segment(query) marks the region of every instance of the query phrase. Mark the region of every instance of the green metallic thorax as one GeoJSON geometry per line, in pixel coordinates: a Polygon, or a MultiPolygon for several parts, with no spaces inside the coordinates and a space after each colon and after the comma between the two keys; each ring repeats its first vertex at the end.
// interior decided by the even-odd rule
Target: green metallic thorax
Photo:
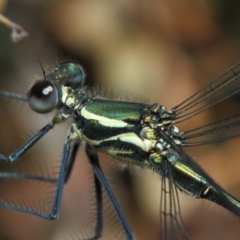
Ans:
{"type": "Polygon", "coordinates": [[[149,161],[150,151],[154,145],[154,141],[141,137],[141,133],[144,126],[145,119],[152,114],[154,105],[141,104],[128,102],[112,101],[97,99],[90,99],[79,111],[78,115],[81,117],[79,128],[81,134],[81,138],[98,151],[104,152],[121,161],[144,166],[145,165],[149,165],[149,161]]]}
{"type": "Polygon", "coordinates": [[[103,117],[111,119],[119,120],[128,123],[139,123],[141,119],[145,118],[146,116],[151,114],[151,110],[149,109],[147,104],[143,104],[128,102],[115,101],[99,100],[93,99],[89,101],[85,107],[86,108],[84,109],[90,113],[103,117]]]}

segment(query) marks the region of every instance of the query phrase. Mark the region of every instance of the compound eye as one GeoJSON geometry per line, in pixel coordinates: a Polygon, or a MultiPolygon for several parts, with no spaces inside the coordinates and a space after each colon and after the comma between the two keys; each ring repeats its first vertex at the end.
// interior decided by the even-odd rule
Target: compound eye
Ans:
{"type": "Polygon", "coordinates": [[[49,112],[53,110],[56,106],[58,102],[58,94],[57,90],[54,85],[50,82],[46,80],[42,80],[33,85],[28,94],[28,102],[30,106],[35,112],[44,114],[49,112]]]}

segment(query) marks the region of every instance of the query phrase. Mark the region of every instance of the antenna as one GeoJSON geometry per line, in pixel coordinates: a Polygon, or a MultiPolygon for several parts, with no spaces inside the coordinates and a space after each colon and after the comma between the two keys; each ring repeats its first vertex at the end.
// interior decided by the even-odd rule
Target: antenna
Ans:
{"type": "Polygon", "coordinates": [[[38,60],[41,67],[44,78],[44,80],[47,80],[46,75],[46,73],[43,67],[41,62],[39,61],[41,60],[38,60]]]}

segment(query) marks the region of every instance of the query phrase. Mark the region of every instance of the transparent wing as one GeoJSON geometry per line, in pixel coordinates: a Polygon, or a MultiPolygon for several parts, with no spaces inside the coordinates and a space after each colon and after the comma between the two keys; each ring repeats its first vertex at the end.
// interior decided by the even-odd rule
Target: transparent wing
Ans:
{"type": "Polygon", "coordinates": [[[178,194],[178,191],[174,182],[174,178],[172,172],[171,167],[167,161],[163,161],[163,169],[161,181],[161,186],[160,209],[160,223],[161,239],[178,240],[189,240],[193,239],[190,234],[185,225],[182,218],[178,194]]]}
{"type": "Polygon", "coordinates": [[[190,118],[206,110],[228,98],[240,92],[240,63],[230,69],[221,76],[214,80],[187,99],[171,109],[176,112],[176,118],[173,123],[178,123],[190,118]]]}
{"type": "MultiPolygon", "coordinates": [[[[159,133],[162,138],[170,145],[172,150],[173,150],[178,154],[181,159],[182,163],[183,162],[191,169],[199,175],[205,180],[212,189],[215,189],[216,194],[217,192],[218,204],[219,204],[233,213],[240,217],[240,205],[239,200],[235,199],[231,200],[228,196],[231,196],[223,190],[208,174],[206,174],[204,170],[198,166],[198,165],[181,147],[175,144],[167,134],[161,131],[159,133]]],[[[210,198],[210,201],[216,202],[215,199],[210,198]]]]}
{"type": "Polygon", "coordinates": [[[181,146],[194,146],[212,143],[228,140],[235,138],[240,137],[240,114],[237,114],[232,116],[212,123],[208,124],[189,130],[185,131],[183,135],[180,137],[182,142],[181,146]]]}

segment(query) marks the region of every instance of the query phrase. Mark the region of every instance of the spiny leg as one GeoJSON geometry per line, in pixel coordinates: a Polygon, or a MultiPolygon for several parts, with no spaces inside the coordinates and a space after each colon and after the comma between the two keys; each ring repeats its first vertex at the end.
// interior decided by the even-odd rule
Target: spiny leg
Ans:
{"type": "Polygon", "coordinates": [[[15,161],[28,151],[33,145],[37,142],[54,127],[54,123],[52,122],[50,123],[49,123],[45,126],[31,138],[19,148],[11,154],[9,156],[5,156],[1,154],[0,155],[0,160],[7,162],[13,162],[15,161]]]}
{"type": "Polygon", "coordinates": [[[129,225],[115,196],[106,178],[105,177],[103,172],[99,164],[99,162],[97,154],[93,151],[89,145],[86,146],[86,151],[89,161],[93,168],[94,174],[98,180],[99,182],[106,192],[108,197],[119,220],[122,226],[127,240],[134,240],[135,238],[129,225]]]}
{"type": "MultiPolygon", "coordinates": [[[[0,172],[0,178],[7,179],[5,178],[20,180],[29,180],[45,182],[55,184],[57,183],[57,179],[49,177],[36,175],[20,173],[2,172],[0,172]]],[[[6,208],[23,212],[34,215],[37,215],[34,210],[26,207],[23,207],[15,205],[12,203],[5,202],[1,200],[0,201],[0,207],[2,207],[6,208]]]]}
{"type": "MultiPolygon", "coordinates": [[[[48,182],[52,183],[56,183],[57,187],[55,195],[54,200],[50,214],[46,214],[36,210],[8,203],[0,202],[0,206],[34,215],[42,218],[49,219],[55,219],[59,213],[62,197],[63,188],[64,184],[68,179],[72,170],[77,150],[81,142],[75,142],[71,152],[70,141],[71,135],[71,131],[69,131],[63,147],[63,152],[59,174],[58,179],[41,176],[25,174],[13,173],[0,173],[0,178],[7,178],[28,179],[48,182]]],[[[102,236],[103,222],[102,197],[101,184],[98,179],[94,174],[94,179],[96,195],[97,211],[97,223],[95,232],[95,236],[88,239],[97,239],[102,236]]],[[[53,125],[49,124],[42,129],[32,138],[24,145],[20,149],[20,154],[17,155],[19,149],[8,157],[4,159],[13,159],[16,155],[19,157],[23,154],[51,129],[53,125]]],[[[14,158],[15,161],[18,158],[14,158]]]]}
{"type": "Polygon", "coordinates": [[[103,209],[102,192],[101,184],[100,182],[96,175],[94,173],[95,194],[96,192],[96,206],[97,210],[96,221],[95,235],[93,239],[98,239],[102,236],[103,228],[103,209]]]}
{"type": "MultiPolygon", "coordinates": [[[[49,219],[55,219],[59,213],[62,196],[63,185],[68,179],[71,173],[75,160],[76,155],[81,141],[75,142],[71,150],[70,146],[71,138],[72,133],[70,128],[70,131],[69,131],[63,147],[63,154],[60,167],[58,179],[47,178],[40,176],[33,176],[26,174],[14,174],[10,173],[0,174],[0,178],[3,177],[14,177],[19,179],[18,176],[21,178],[28,179],[44,181],[55,183],[57,184],[57,187],[51,212],[49,215],[45,214],[32,209],[25,208],[20,206],[12,206],[8,204],[4,204],[0,203],[0,207],[1,206],[28,213],[44,218],[49,219]]],[[[94,178],[96,192],[97,210],[98,208],[97,218],[96,235],[98,239],[102,234],[102,195],[101,184],[95,175],[94,178]]],[[[5,159],[11,159],[11,161],[16,154],[20,149],[21,154],[18,154],[18,158],[22,155],[28,150],[52,128],[51,122],[42,129],[32,138],[25,144],[20,148],[8,157],[5,157],[5,159]]],[[[18,160],[15,157],[14,160],[18,160]]],[[[96,237],[92,238],[95,239],[96,237]]]]}
{"type": "MultiPolygon", "coordinates": [[[[70,149],[70,133],[68,133],[68,134],[63,147],[63,153],[60,166],[59,175],[57,179],[45,179],[45,177],[33,176],[31,176],[25,175],[26,179],[31,179],[50,182],[56,183],[56,190],[53,203],[51,210],[52,211],[48,214],[44,213],[33,208],[25,207],[14,204],[9,204],[4,202],[0,202],[0,206],[27,213],[30,214],[46,219],[55,219],[59,213],[62,196],[63,187],[65,178],[67,161],[69,159],[70,149]]],[[[49,128],[53,125],[49,124],[45,127],[31,139],[27,142],[34,142],[30,140],[32,140],[39,139],[50,130],[49,128]],[[43,134],[38,134],[42,132],[43,134]]],[[[21,147],[22,150],[25,147],[21,147]]],[[[19,176],[21,177],[21,173],[19,176]]]]}
{"type": "MultiPolygon", "coordinates": [[[[102,193],[101,184],[97,178],[95,174],[94,175],[94,181],[96,197],[97,216],[96,217],[96,227],[94,237],[88,238],[88,240],[94,239],[98,239],[102,236],[103,224],[103,216],[102,197],[102,193]]],[[[66,183],[68,180],[70,176],[76,159],[76,155],[81,142],[79,139],[77,142],[75,142],[70,152],[66,167],[65,179],[64,183],[66,183]]]]}
{"type": "MultiPolygon", "coordinates": [[[[94,175],[94,181],[96,197],[97,214],[96,219],[96,227],[94,237],[88,238],[88,240],[94,239],[98,239],[102,236],[103,224],[103,216],[102,197],[102,193],[101,184],[97,178],[95,174],[94,175]]],[[[75,142],[69,155],[69,157],[66,168],[65,180],[64,183],[66,183],[69,179],[70,176],[76,159],[76,155],[79,147],[81,143],[81,141],[77,141],[79,142],[75,142]]]]}
{"type": "Polygon", "coordinates": [[[56,183],[57,181],[57,179],[49,177],[37,175],[28,174],[20,173],[4,172],[0,172],[0,178],[4,178],[5,179],[7,178],[21,180],[19,179],[28,180],[33,180],[46,182],[51,183],[56,183]]]}
{"type": "Polygon", "coordinates": [[[47,217],[49,219],[55,219],[57,216],[59,212],[61,204],[63,189],[63,188],[65,181],[66,172],[67,160],[69,159],[70,151],[70,140],[69,142],[70,134],[70,130],[67,135],[67,137],[64,143],[63,149],[63,153],[61,163],[58,180],[57,185],[56,193],[54,199],[53,206],[51,212],[47,217]]]}
{"type": "Polygon", "coordinates": [[[79,141],[75,143],[74,144],[70,153],[66,168],[65,181],[63,182],[67,183],[67,181],[68,181],[72,171],[73,167],[76,157],[77,152],[79,147],[81,143],[81,141],[79,141]]]}

